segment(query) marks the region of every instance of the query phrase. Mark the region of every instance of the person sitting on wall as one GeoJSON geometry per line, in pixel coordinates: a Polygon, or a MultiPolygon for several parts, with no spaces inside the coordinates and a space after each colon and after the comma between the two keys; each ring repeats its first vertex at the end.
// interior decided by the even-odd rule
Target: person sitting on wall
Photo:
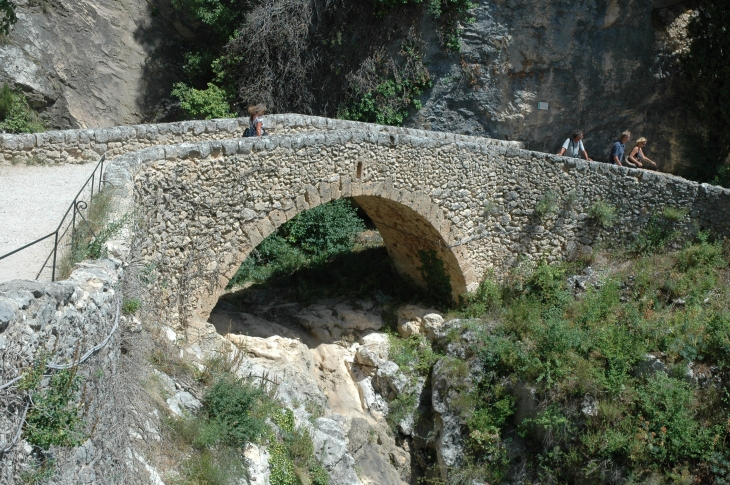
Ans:
{"type": "Polygon", "coordinates": [[[632,150],[628,156],[628,161],[637,167],[642,168],[646,168],[657,169],[657,164],[653,161],[646,157],[643,150],[647,143],[647,138],[642,137],[637,140],[636,145],[632,150]]]}
{"type": "Polygon", "coordinates": [[[259,104],[248,107],[249,119],[249,127],[244,134],[244,136],[249,137],[257,136],[258,137],[268,135],[265,130],[264,125],[264,120],[263,116],[266,110],[266,106],[263,104],[259,104]]]}
{"type": "Polygon", "coordinates": [[[586,160],[590,161],[592,160],[588,155],[582,142],[584,135],[581,130],[575,130],[573,133],[571,138],[567,138],[557,156],[565,156],[573,158],[579,158],[581,153],[586,160]]]}
{"type": "Polygon", "coordinates": [[[624,166],[622,163],[624,157],[625,151],[625,144],[629,141],[631,137],[631,133],[629,131],[625,131],[621,133],[619,141],[615,142],[612,148],[610,153],[608,162],[620,166],[624,166]]]}

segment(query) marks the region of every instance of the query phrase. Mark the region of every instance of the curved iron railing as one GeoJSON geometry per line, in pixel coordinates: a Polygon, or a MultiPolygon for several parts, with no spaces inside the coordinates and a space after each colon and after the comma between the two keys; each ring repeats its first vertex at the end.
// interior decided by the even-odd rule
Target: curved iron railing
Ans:
{"type": "Polygon", "coordinates": [[[81,200],[81,196],[87,188],[90,188],[89,200],[93,199],[95,187],[97,194],[102,190],[104,164],[107,154],[103,154],[93,171],[73,200],[56,229],[56,230],[4,255],[0,256],[0,261],[22,251],[42,242],[50,238],[54,238],[54,245],[34,279],[38,280],[43,272],[47,267],[52,257],[51,270],[51,281],[55,281],[57,266],[59,258],[59,248],[65,236],[71,231],[71,244],[72,248],[75,239],[77,227],[77,214],[95,239],[97,237],[88,221],[84,215],[84,211],[88,208],[88,202],[81,200]],[[70,224],[66,224],[69,216],[71,216],[70,224]]]}

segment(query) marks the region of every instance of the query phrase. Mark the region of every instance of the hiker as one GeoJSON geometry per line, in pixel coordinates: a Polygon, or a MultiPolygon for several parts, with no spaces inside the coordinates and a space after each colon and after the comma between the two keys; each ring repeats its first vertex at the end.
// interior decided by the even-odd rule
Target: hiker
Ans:
{"type": "Polygon", "coordinates": [[[567,138],[557,156],[565,156],[573,158],[579,158],[581,153],[586,160],[590,161],[592,160],[588,155],[582,142],[584,135],[581,130],[575,130],[573,133],[571,138],[567,138]]]}
{"type": "Polygon", "coordinates": [[[266,106],[263,104],[258,104],[248,107],[249,119],[249,127],[244,134],[244,136],[249,137],[257,136],[259,137],[267,134],[264,127],[264,120],[263,116],[266,110],[266,106]]]}
{"type": "Polygon", "coordinates": [[[631,163],[640,168],[648,168],[657,169],[657,164],[646,156],[643,152],[643,148],[647,145],[647,138],[642,137],[637,140],[635,147],[632,150],[628,156],[628,159],[631,163]]]}
{"type": "Polygon", "coordinates": [[[619,141],[615,142],[611,150],[608,162],[620,166],[624,166],[622,163],[625,151],[625,144],[629,141],[631,137],[631,133],[629,131],[625,131],[621,133],[619,141]]]}

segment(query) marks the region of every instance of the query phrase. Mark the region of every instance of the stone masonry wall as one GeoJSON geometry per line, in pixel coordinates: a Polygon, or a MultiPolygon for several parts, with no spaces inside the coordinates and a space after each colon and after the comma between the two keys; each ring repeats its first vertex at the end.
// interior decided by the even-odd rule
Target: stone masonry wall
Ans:
{"type": "MultiPolygon", "coordinates": [[[[107,172],[107,180],[122,189],[122,196],[134,197],[149,232],[142,249],[143,257],[156,268],[158,300],[177,324],[196,316],[205,318],[228,281],[250,250],[280,225],[303,210],[340,197],[367,198],[366,211],[384,213],[373,219],[398,235],[385,244],[396,259],[414,256],[408,245],[415,243],[438,250],[449,267],[453,282],[472,289],[491,267],[498,275],[521,258],[554,260],[590,251],[599,243],[614,245],[644,229],[652,215],[669,206],[687,209],[689,215],[678,227],[687,234],[698,228],[711,229],[721,236],[730,236],[730,190],[694,183],[672,176],[553,156],[485,142],[439,139],[408,134],[350,130],[319,133],[209,142],[152,148],[117,158],[107,172]],[[601,200],[617,207],[619,219],[614,227],[606,230],[588,218],[591,204],[601,200]],[[556,211],[540,218],[534,209],[549,191],[557,197],[556,211]],[[420,222],[405,228],[399,222],[410,218],[420,222]],[[435,240],[432,229],[442,237],[435,240]]],[[[414,263],[401,261],[401,268],[414,263]]]]}
{"type": "MultiPolygon", "coordinates": [[[[106,482],[102,477],[121,476],[124,470],[123,442],[127,430],[120,425],[122,414],[114,407],[118,400],[114,390],[118,384],[111,377],[117,373],[120,357],[120,328],[112,334],[118,313],[120,298],[118,284],[122,275],[121,262],[109,260],[80,263],[68,280],[52,283],[16,280],[0,284],[0,386],[30,371],[45,354],[48,363],[67,364],[76,361],[92,348],[101,343],[111,334],[107,344],[78,367],[81,387],[78,398],[82,403],[79,409],[85,423],[83,432],[87,437],[80,446],[69,449],[52,446],[44,455],[54,460],[55,475],[51,481],[58,484],[88,484],[106,482]]],[[[29,399],[28,392],[21,387],[22,380],[0,390],[0,450],[5,449],[13,440],[29,399]]],[[[32,472],[42,461],[39,450],[30,445],[23,436],[6,454],[0,454],[0,484],[26,483],[21,475],[32,472]]],[[[43,379],[40,390],[47,389],[49,379],[43,379]]]]}
{"type": "MultiPolygon", "coordinates": [[[[107,158],[153,146],[235,138],[242,136],[249,123],[247,118],[212,120],[126,126],[94,129],[81,129],[17,135],[0,134],[0,165],[29,162],[50,164],[83,163],[97,160],[103,153],[107,153],[107,158]]],[[[267,131],[273,134],[287,134],[304,132],[351,129],[390,133],[405,133],[451,140],[469,140],[475,137],[446,133],[440,133],[316,117],[291,114],[266,116],[267,131]]],[[[489,143],[508,146],[523,146],[519,143],[489,139],[489,143]]]]}

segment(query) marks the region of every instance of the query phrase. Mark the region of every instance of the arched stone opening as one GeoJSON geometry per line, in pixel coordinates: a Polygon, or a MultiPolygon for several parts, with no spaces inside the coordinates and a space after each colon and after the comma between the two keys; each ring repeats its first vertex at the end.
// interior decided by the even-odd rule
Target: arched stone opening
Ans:
{"type": "Polygon", "coordinates": [[[452,240],[453,233],[449,221],[443,217],[441,209],[430,201],[429,197],[423,194],[389,190],[381,184],[365,184],[352,193],[336,191],[328,184],[322,184],[318,188],[310,187],[303,201],[291,201],[292,206],[298,209],[287,212],[278,210],[259,220],[251,221],[244,229],[250,242],[232,257],[225,258],[230,262],[218,280],[218,284],[201,303],[197,317],[207,319],[236,271],[254,249],[267,237],[272,234],[283,224],[298,214],[321,204],[344,197],[351,196],[374,223],[383,239],[385,247],[399,272],[421,285],[425,285],[420,269],[421,264],[420,251],[433,251],[443,263],[452,285],[452,295],[455,300],[465,292],[474,279],[465,248],[452,240]]]}
{"type": "Polygon", "coordinates": [[[455,299],[467,291],[467,285],[462,267],[457,256],[435,227],[422,215],[415,210],[401,203],[380,197],[364,195],[353,198],[367,214],[373,222],[383,238],[385,246],[400,273],[408,276],[419,284],[424,284],[420,268],[422,264],[420,256],[421,251],[435,251],[438,258],[443,261],[452,286],[452,295],[455,299]]]}

